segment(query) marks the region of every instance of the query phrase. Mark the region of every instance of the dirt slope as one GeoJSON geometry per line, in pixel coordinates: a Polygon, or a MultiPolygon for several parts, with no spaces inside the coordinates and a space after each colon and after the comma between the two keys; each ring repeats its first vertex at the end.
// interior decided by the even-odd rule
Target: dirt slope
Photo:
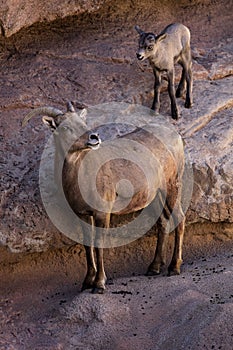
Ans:
{"type": "MultiPolygon", "coordinates": [[[[146,270],[146,263],[142,264],[140,269],[132,267],[132,260],[128,270],[128,277],[117,278],[123,271],[113,272],[111,267],[107,265],[107,271],[110,282],[104,295],[93,295],[88,291],[80,293],[80,284],[76,284],[76,276],[83,271],[77,270],[70,251],[57,256],[57,263],[53,256],[48,256],[41,259],[34,257],[34,267],[25,269],[19,266],[9,271],[9,276],[1,276],[2,288],[0,310],[1,319],[0,350],[51,350],[72,349],[105,350],[114,349],[119,350],[134,349],[139,350],[143,348],[147,350],[214,349],[232,350],[233,336],[232,328],[233,314],[233,249],[232,241],[226,244],[213,242],[200,249],[186,255],[182,275],[170,277],[163,275],[156,277],[149,277],[143,276],[142,272],[146,270]]],[[[125,270],[125,262],[121,263],[121,254],[119,254],[120,264],[125,270]]],[[[134,256],[134,263],[137,267],[138,259],[134,256]]]]}

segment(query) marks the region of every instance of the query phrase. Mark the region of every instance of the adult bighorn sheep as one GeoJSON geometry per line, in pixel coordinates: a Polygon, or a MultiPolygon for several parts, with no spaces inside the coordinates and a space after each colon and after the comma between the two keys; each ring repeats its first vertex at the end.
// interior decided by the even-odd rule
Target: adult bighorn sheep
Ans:
{"type": "Polygon", "coordinates": [[[176,132],[166,125],[158,122],[141,128],[134,127],[134,130],[117,137],[112,137],[112,131],[120,126],[113,123],[103,125],[89,131],[84,116],[85,112],[75,112],[73,105],[69,104],[65,113],[58,109],[51,107],[43,107],[34,109],[24,118],[23,126],[32,118],[39,115],[43,116],[42,120],[53,132],[57,154],[63,155],[62,176],[62,183],[65,196],[71,208],[81,220],[83,228],[83,234],[92,238],[93,245],[86,245],[87,273],[81,289],[91,288],[94,293],[101,293],[105,290],[106,278],[103,260],[104,239],[108,232],[111,240],[111,227],[115,219],[125,215],[129,216],[148,208],[150,213],[153,217],[158,215],[157,223],[159,228],[157,244],[154,258],[148,269],[147,274],[152,275],[159,274],[166,260],[166,245],[169,232],[168,223],[172,222],[175,229],[175,242],[173,255],[168,270],[169,274],[179,274],[182,261],[182,246],[185,220],[185,216],[181,207],[181,196],[182,178],[184,167],[184,155],[182,139],[176,132]],[[130,182],[133,189],[128,196],[124,181],[121,188],[122,178],[130,182]],[[79,182],[80,170],[84,173],[84,184],[79,182]],[[103,199],[104,205],[98,205],[99,198],[103,199]],[[97,191],[93,190],[93,175],[97,191]],[[107,161],[105,155],[109,150],[107,161]],[[123,154],[119,149],[123,146],[123,154]],[[151,131],[156,129],[156,135],[151,131]],[[96,253],[96,260],[94,256],[94,248],[96,253]],[[105,235],[101,235],[103,228],[105,235]],[[131,159],[136,159],[135,164],[131,159]],[[144,168],[139,168],[142,163],[144,168]]]}
{"type": "Polygon", "coordinates": [[[154,100],[151,108],[157,113],[159,113],[160,105],[161,74],[164,73],[167,75],[168,83],[168,90],[171,102],[171,114],[173,119],[178,119],[179,115],[178,109],[176,101],[176,97],[182,97],[185,92],[187,82],[187,88],[186,92],[185,105],[186,108],[191,108],[193,102],[192,99],[192,69],[191,71],[192,64],[190,42],[190,32],[188,28],[181,24],[176,23],[168,25],[158,36],[151,32],[146,33],[137,26],[135,28],[139,35],[139,48],[137,52],[137,58],[141,61],[148,59],[153,70],[155,79],[154,88],[154,100]],[[176,91],[176,96],[175,98],[174,77],[174,63],[179,63],[182,67],[182,73],[180,82],[176,91]]]}

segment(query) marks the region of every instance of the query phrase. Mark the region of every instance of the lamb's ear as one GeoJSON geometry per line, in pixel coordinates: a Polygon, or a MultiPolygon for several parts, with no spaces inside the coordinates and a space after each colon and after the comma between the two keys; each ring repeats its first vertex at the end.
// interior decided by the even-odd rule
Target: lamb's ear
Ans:
{"type": "Polygon", "coordinates": [[[156,41],[160,41],[164,40],[167,36],[167,34],[165,33],[161,34],[160,34],[156,37],[156,41]]]}
{"type": "Polygon", "coordinates": [[[43,123],[47,126],[53,131],[57,128],[57,126],[53,117],[47,116],[43,116],[42,119],[43,123]]]}
{"type": "Polygon", "coordinates": [[[144,31],[140,29],[138,25],[137,26],[136,24],[135,29],[138,33],[140,35],[144,33],[144,31]]]}
{"type": "Polygon", "coordinates": [[[85,122],[87,114],[87,109],[85,108],[81,111],[80,116],[85,122]]]}

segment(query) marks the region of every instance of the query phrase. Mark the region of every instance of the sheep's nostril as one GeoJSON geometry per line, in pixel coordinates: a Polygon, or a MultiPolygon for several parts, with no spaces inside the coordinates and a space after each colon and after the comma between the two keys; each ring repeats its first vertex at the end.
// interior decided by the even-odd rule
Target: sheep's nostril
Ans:
{"type": "Polygon", "coordinates": [[[89,136],[89,140],[91,141],[95,141],[94,142],[96,141],[99,142],[99,135],[97,134],[90,134],[89,136]]]}
{"type": "Polygon", "coordinates": [[[137,53],[136,55],[138,60],[142,60],[143,58],[143,56],[141,54],[137,53]]]}
{"type": "Polygon", "coordinates": [[[94,149],[98,147],[99,147],[99,146],[101,142],[101,140],[98,134],[96,133],[91,133],[91,135],[90,133],[88,137],[88,141],[87,143],[88,147],[94,148],[94,149]]]}

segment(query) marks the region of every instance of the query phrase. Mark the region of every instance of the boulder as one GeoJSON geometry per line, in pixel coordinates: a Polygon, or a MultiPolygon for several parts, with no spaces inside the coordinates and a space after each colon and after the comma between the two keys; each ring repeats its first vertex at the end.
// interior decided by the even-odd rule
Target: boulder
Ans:
{"type": "Polygon", "coordinates": [[[62,18],[73,15],[79,15],[86,12],[90,12],[98,10],[106,1],[104,0],[84,0],[74,1],[66,0],[61,2],[53,0],[48,2],[49,1],[31,0],[33,1],[18,0],[14,1],[10,0],[6,0],[1,4],[0,15],[0,23],[1,27],[2,35],[8,37],[14,34],[24,27],[28,27],[37,22],[50,22],[60,18],[62,18]]]}
{"type": "Polygon", "coordinates": [[[233,88],[233,77],[228,77],[217,81],[199,81],[194,84],[194,107],[187,111],[183,111],[183,118],[178,123],[180,132],[183,136],[187,150],[193,165],[194,181],[194,188],[192,200],[188,214],[188,222],[203,221],[233,223],[233,185],[233,152],[232,147],[233,139],[232,114],[233,98],[231,92],[233,88]]]}

